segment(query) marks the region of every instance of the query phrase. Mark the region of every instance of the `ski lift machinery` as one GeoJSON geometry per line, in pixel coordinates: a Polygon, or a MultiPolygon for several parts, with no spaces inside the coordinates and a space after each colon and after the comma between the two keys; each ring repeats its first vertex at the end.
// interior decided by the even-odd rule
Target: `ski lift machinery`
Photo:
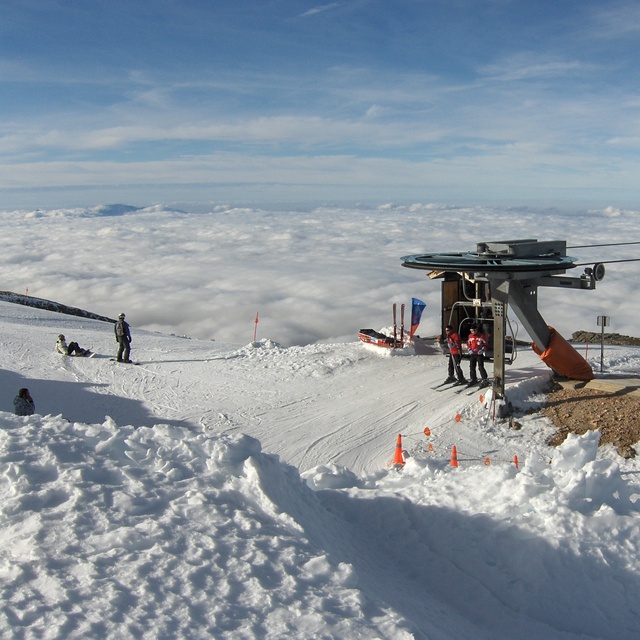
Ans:
{"type": "MultiPolygon", "coordinates": [[[[489,338],[489,343],[485,354],[487,358],[494,360],[493,336],[494,332],[493,327],[494,323],[492,303],[484,301],[480,298],[475,298],[456,301],[451,305],[447,324],[455,328],[459,336],[466,338],[470,333],[470,328],[473,323],[482,328],[483,334],[489,338]]],[[[505,317],[506,324],[504,342],[504,356],[505,364],[510,365],[517,359],[517,333],[514,329],[508,314],[505,317]]],[[[463,353],[465,348],[463,341],[463,353]]]]}
{"type": "Polygon", "coordinates": [[[403,267],[430,271],[429,277],[438,277],[442,275],[456,274],[463,279],[463,292],[468,282],[475,286],[476,293],[471,296],[464,294],[466,299],[455,303],[466,311],[471,307],[476,309],[469,319],[481,317],[477,311],[490,308],[493,324],[494,389],[498,398],[505,399],[505,365],[515,360],[515,339],[511,330],[512,355],[508,356],[507,331],[510,327],[506,312],[511,308],[541,352],[548,347],[551,335],[550,328],[539,313],[537,306],[538,288],[542,286],[592,290],[605,274],[604,264],[596,263],[578,277],[565,277],[566,270],[576,267],[577,259],[566,255],[566,241],[539,241],[535,239],[523,239],[477,243],[475,252],[461,253],[441,253],[410,255],[401,258],[403,267]],[[484,297],[475,295],[483,284],[485,289],[484,297]]]}

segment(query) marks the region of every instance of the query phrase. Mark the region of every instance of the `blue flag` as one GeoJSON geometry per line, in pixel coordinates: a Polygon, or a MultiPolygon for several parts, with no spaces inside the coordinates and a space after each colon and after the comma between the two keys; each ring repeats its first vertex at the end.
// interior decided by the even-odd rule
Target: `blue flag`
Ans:
{"type": "Polygon", "coordinates": [[[412,338],[420,323],[421,318],[423,311],[426,307],[426,303],[416,298],[412,298],[411,328],[410,334],[410,338],[412,338]]]}

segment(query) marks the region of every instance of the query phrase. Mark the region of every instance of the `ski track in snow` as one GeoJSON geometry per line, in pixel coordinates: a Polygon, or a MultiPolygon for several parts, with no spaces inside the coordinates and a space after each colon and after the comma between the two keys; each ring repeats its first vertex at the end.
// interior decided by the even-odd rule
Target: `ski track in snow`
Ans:
{"type": "MultiPolygon", "coordinates": [[[[397,434],[406,434],[405,450],[424,451],[424,427],[453,422],[458,412],[464,419],[455,426],[460,438],[456,444],[479,457],[493,448],[490,430],[483,434],[466,429],[464,416],[476,416],[482,409],[475,396],[430,390],[446,376],[445,356],[399,355],[355,342],[351,343],[284,348],[269,341],[238,347],[133,330],[132,357],[140,366],[112,362],[116,348],[111,324],[85,320],[94,330],[74,333],[66,329],[66,317],[46,311],[32,310],[39,320],[31,324],[24,348],[4,356],[21,362],[26,380],[32,359],[46,357],[51,364],[47,374],[49,384],[60,386],[57,404],[46,408],[38,406],[36,382],[35,397],[38,411],[62,415],[73,421],[101,423],[108,415],[121,425],[144,426],[160,423],[225,433],[246,433],[259,439],[265,450],[279,455],[302,471],[324,464],[339,464],[358,473],[384,467],[393,456],[397,434]],[[91,344],[96,355],[91,359],[61,356],[53,351],[56,334],[62,331],[81,345],[91,344]],[[74,409],[74,393],[89,394],[91,411],[80,413],[74,409]]],[[[514,369],[513,380],[546,370],[525,353],[529,360],[524,370],[514,369]]],[[[430,441],[440,451],[456,442],[435,428],[430,441]]]]}

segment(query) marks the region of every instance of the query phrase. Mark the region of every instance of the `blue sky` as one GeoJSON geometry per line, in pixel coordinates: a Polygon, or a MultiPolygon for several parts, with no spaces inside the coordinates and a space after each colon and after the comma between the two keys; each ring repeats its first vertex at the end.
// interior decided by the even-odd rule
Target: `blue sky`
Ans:
{"type": "Polygon", "coordinates": [[[349,0],[324,3],[292,1],[50,0],[1,1],[0,33],[0,207],[73,206],[120,201],[141,205],[157,202],[241,202],[250,203],[419,201],[587,206],[634,206],[640,195],[638,152],[640,144],[640,58],[637,45],[640,28],[640,2],[493,0],[349,0]]]}

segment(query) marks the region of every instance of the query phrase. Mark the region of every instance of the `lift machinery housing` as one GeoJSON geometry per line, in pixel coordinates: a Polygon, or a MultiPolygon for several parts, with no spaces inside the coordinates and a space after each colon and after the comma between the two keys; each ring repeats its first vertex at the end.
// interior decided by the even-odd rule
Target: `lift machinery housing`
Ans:
{"type": "Polygon", "coordinates": [[[539,353],[548,349],[553,331],[544,320],[538,310],[537,298],[539,286],[592,290],[605,274],[604,264],[600,263],[586,269],[578,278],[564,275],[568,269],[576,267],[577,259],[566,255],[566,241],[539,241],[535,239],[520,239],[477,243],[475,252],[461,253],[437,253],[402,256],[402,266],[414,269],[428,270],[431,278],[454,274],[481,287],[485,298],[477,301],[478,306],[490,304],[493,327],[494,390],[498,398],[504,398],[505,388],[505,364],[507,357],[506,339],[507,325],[507,310],[511,308],[532,339],[539,353]]]}

